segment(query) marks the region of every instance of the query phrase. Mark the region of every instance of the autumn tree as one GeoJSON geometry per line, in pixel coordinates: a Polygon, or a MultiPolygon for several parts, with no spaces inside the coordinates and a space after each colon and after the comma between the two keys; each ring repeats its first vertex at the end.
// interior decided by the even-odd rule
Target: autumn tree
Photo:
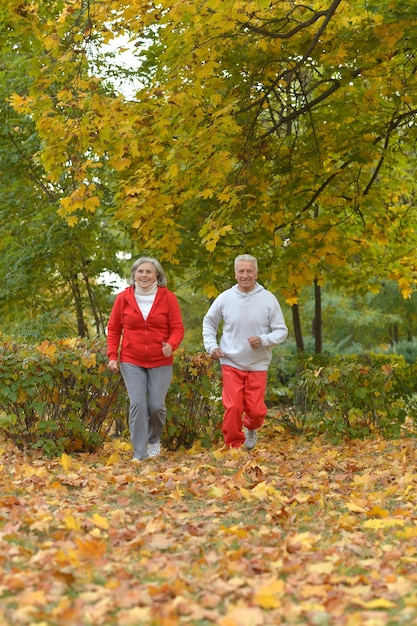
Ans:
{"type": "MultiPolygon", "coordinates": [[[[24,11],[16,0],[3,9],[15,47],[18,34],[24,34],[31,80],[28,90],[16,90],[8,100],[18,114],[31,116],[41,141],[39,157],[50,185],[64,176],[70,182],[60,197],[59,213],[74,227],[83,215],[94,215],[104,203],[104,191],[96,183],[104,165],[113,170],[111,193],[116,211],[114,221],[128,229],[131,240],[166,263],[194,269],[197,282],[212,296],[231,278],[231,260],[236,253],[249,250],[259,257],[262,280],[271,288],[280,290],[288,303],[296,307],[302,286],[315,284],[318,306],[321,288],[327,280],[348,292],[378,291],[382,278],[394,279],[405,297],[412,292],[415,281],[415,185],[414,180],[416,91],[415,46],[417,8],[397,1],[333,0],[303,4],[292,1],[163,0],[156,5],[145,1],[75,2],[68,5],[34,2],[24,11]],[[109,88],[116,68],[104,47],[121,35],[127,36],[138,60],[136,96],[129,99],[109,88]]],[[[126,68],[126,78],[131,78],[133,68],[126,68]]]]}
{"type": "MultiPolygon", "coordinates": [[[[122,231],[115,228],[111,221],[111,199],[106,187],[111,182],[111,172],[104,167],[95,181],[96,187],[103,190],[101,205],[95,210],[72,216],[72,222],[65,220],[59,213],[61,200],[73,192],[77,186],[71,175],[64,171],[55,176],[45,170],[41,155],[45,147],[32,114],[17,112],[9,105],[13,94],[29,93],[32,84],[31,69],[37,54],[42,54],[39,46],[30,39],[15,41],[9,29],[9,48],[3,43],[2,68],[0,79],[0,112],[2,121],[0,127],[0,192],[1,202],[0,211],[1,241],[0,270],[3,278],[0,289],[0,301],[3,333],[15,333],[34,339],[71,335],[88,336],[91,332],[101,334],[105,329],[107,311],[111,300],[109,287],[98,281],[104,270],[121,268],[116,256],[122,241],[122,231]]],[[[50,159],[52,164],[54,151],[60,143],[60,136],[56,133],[50,159]]]]}

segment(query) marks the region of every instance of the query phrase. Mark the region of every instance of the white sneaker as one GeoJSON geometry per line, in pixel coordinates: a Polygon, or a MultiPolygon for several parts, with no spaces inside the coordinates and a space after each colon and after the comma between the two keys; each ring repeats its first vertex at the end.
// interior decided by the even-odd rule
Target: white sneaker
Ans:
{"type": "Polygon", "coordinates": [[[148,456],[151,457],[155,457],[159,455],[160,453],[160,442],[158,441],[155,443],[149,443],[148,446],[148,456]]]}
{"type": "Polygon", "coordinates": [[[255,447],[256,444],[258,439],[258,435],[257,430],[253,430],[245,429],[246,439],[245,441],[245,445],[246,449],[251,450],[255,447]]]}

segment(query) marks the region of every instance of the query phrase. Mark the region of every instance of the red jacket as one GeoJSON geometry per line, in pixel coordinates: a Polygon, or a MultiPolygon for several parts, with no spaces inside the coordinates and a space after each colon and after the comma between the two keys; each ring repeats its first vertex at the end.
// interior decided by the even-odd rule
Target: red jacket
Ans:
{"type": "Polygon", "coordinates": [[[183,339],[184,329],[180,308],[176,296],[165,287],[158,287],[154,302],[146,320],[144,319],[136,301],[133,287],[129,287],[117,295],[111,312],[108,325],[107,350],[109,360],[118,360],[142,367],[148,368],[169,365],[173,364],[173,357],[165,357],[162,351],[162,342],[170,343],[173,350],[177,349],[183,339]]]}

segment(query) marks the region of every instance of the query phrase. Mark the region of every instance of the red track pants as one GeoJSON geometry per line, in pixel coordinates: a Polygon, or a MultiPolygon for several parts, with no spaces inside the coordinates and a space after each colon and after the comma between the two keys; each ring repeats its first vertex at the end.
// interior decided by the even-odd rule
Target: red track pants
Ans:
{"type": "Polygon", "coordinates": [[[241,429],[244,425],[247,429],[254,430],[262,426],[267,412],[267,408],[264,400],[267,382],[267,371],[243,371],[224,364],[222,370],[223,387],[222,392],[222,399],[225,410],[223,419],[222,430],[225,442],[228,446],[236,448],[241,447],[245,440],[245,436],[241,429]]]}

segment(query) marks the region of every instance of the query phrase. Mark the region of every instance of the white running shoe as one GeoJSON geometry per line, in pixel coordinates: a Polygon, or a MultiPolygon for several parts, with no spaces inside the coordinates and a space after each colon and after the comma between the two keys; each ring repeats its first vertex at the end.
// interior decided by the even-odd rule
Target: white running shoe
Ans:
{"type": "Polygon", "coordinates": [[[255,447],[256,444],[258,439],[258,435],[257,430],[253,430],[245,429],[246,438],[245,442],[244,446],[245,444],[246,449],[251,450],[255,447]]]}
{"type": "Polygon", "coordinates": [[[160,442],[158,441],[155,443],[149,443],[148,446],[148,456],[151,457],[155,457],[159,455],[160,453],[160,442]]]}

